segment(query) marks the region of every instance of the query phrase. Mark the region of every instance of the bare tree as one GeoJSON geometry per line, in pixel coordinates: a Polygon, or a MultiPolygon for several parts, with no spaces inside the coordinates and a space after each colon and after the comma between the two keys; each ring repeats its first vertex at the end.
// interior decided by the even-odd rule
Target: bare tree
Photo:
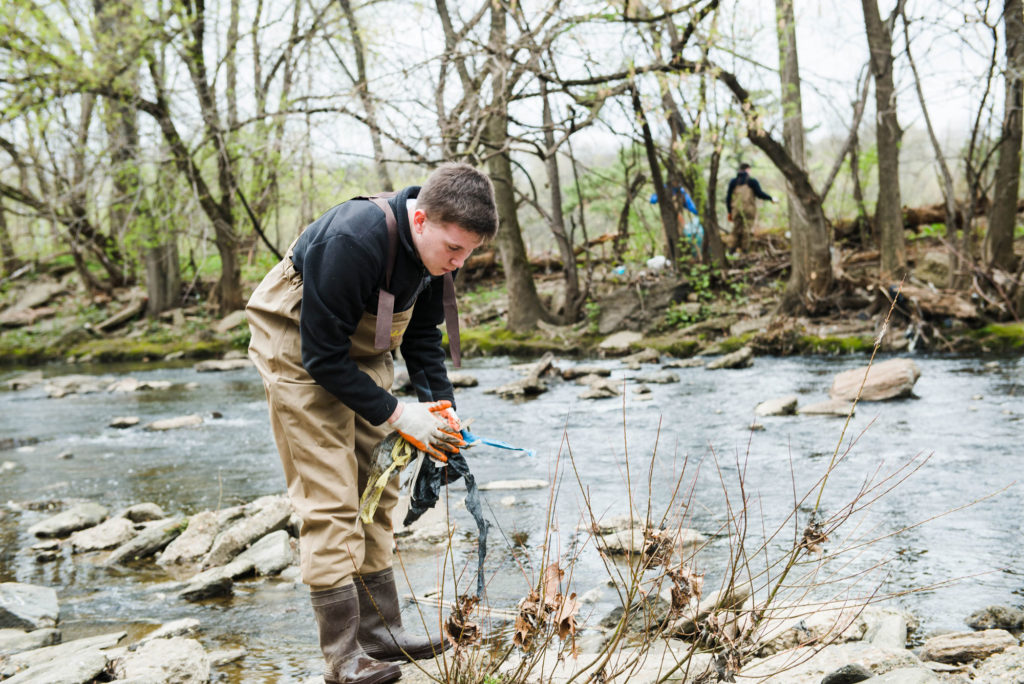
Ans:
{"type": "MultiPolygon", "coordinates": [[[[787,183],[789,224],[791,237],[791,268],[790,279],[782,299],[781,308],[788,311],[796,310],[804,293],[815,290],[814,281],[823,278],[830,279],[831,266],[830,243],[831,232],[825,222],[811,220],[793,188],[787,183]]],[[[796,26],[792,0],[776,0],[780,72],[782,95],[784,147],[793,163],[802,169],[806,169],[804,149],[804,132],[796,35],[796,26]]]]}
{"type": "Polygon", "coordinates": [[[879,236],[881,257],[880,274],[883,278],[898,278],[905,273],[906,261],[899,178],[899,157],[902,134],[897,117],[897,97],[893,77],[892,35],[896,17],[901,13],[906,0],[898,0],[896,8],[884,23],[881,17],[876,0],[862,0],[862,5],[870,54],[870,63],[875,86],[876,124],[876,137],[878,152],[878,176],[879,190],[876,208],[876,223],[879,236]]]}
{"type": "Polygon", "coordinates": [[[1006,62],[1004,75],[1005,83],[1005,96],[1003,122],[998,147],[998,159],[995,177],[993,200],[989,214],[988,228],[984,241],[984,258],[986,265],[1013,272],[1017,266],[1013,244],[1020,176],[1022,133],[1022,107],[1024,103],[1024,10],[1021,0],[1006,0],[1003,13],[1006,62]]]}

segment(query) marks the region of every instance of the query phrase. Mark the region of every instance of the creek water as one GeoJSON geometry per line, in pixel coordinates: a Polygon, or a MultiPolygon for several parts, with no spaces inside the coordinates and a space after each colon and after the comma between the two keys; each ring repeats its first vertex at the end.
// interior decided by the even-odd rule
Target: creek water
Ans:
{"type": "MultiPolygon", "coordinates": [[[[470,465],[480,484],[499,479],[540,479],[554,485],[543,489],[483,492],[484,514],[493,524],[486,567],[488,605],[511,610],[543,570],[542,548],[569,568],[570,591],[591,594],[580,615],[583,622],[600,620],[619,600],[608,579],[622,566],[607,565],[577,526],[585,520],[636,511],[690,526],[712,537],[695,564],[714,589],[730,552],[730,520],[745,519],[749,548],[783,524],[764,555],[774,558],[793,545],[795,500],[815,491],[798,505],[797,527],[802,530],[818,497],[815,488],[837,451],[843,457],[826,482],[819,509],[827,517],[875,497],[863,488],[910,462],[917,469],[894,490],[855,513],[825,544],[826,553],[845,549],[837,576],[861,577],[849,594],[903,593],[890,602],[916,613],[924,630],[963,629],[963,618],[985,605],[1024,603],[1024,489],[1017,480],[1024,475],[1024,362],[1018,357],[986,358],[918,357],[922,373],[912,399],[860,404],[839,448],[844,419],[818,416],[760,417],[764,430],[751,431],[755,406],[765,399],[794,394],[803,405],[825,399],[835,373],[867,363],[865,357],[761,358],[744,370],[675,369],[679,383],[653,384],[647,399],[635,393],[636,375],[660,368],[651,364],[632,372],[613,360],[555,361],[560,368],[580,363],[604,365],[625,385],[622,398],[579,400],[583,388],[571,382],[552,381],[550,392],[516,403],[484,392],[521,376],[511,358],[469,359],[464,370],[479,378],[479,387],[456,390],[459,413],[475,433],[537,450],[533,457],[483,446],[469,451],[470,465]]],[[[199,618],[206,648],[245,647],[249,655],[223,671],[225,682],[288,682],[316,675],[319,667],[315,628],[303,585],[277,578],[239,581],[233,598],[194,604],[175,598],[167,575],[150,562],[124,568],[104,568],[100,556],[71,555],[68,548],[53,562],[40,563],[24,550],[34,542],[27,527],[50,514],[39,505],[47,501],[94,500],[112,509],[151,500],[170,513],[195,513],[284,492],[283,477],[269,429],[262,386],[254,369],[199,374],[189,365],[46,367],[45,374],[98,373],[173,382],[171,390],[47,398],[41,387],[0,393],[0,459],[16,464],[1,475],[0,580],[50,585],[58,590],[64,639],[124,628],[137,637],[157,624],[183,617],[199,618]],[[113,416],[137,415],[146,422],[192,413],[205,416],[202,426],[163,433],[106,427],[113,416]]],[[[473,520],[458,504],[465,492],[459,483],[450,492],[450,513],[455,526],[451,555],[440,550],[403,553],[400,592],[423,595],[457,582],[460,593],[473,590],[476,552],[473,520]]],[[[821,586],[819,593],[837,595],[842,583],[821,586]]],[[[0,383],[18,373],[10,369],[0,372],[0,383]]]]}

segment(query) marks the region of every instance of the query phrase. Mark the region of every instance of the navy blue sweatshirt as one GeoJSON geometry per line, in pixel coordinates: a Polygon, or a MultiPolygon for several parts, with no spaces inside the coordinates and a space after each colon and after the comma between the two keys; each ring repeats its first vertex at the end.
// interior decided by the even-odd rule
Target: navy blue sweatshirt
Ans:
{"type": "Polygon", "coordinates": [[[753,193],[756,198],[768,201],[772,201],[772,197],[763,191],[757,180],[751,177],[745,172],[741,172],[729,182],[726,198],[727,211],[731,213],[732,209],[732,198],[735,188],[740,185],[746,185],[750,187],[753,193]]]}
{"type": "MultiPolygon", "coordinates": [[[[388,247],[385,214],[368,200],[351,200],[332,208],[306,228],[293,248],[292,260],[303,281],[300,326],[302,363],[313,379],[371,424],[380,425],[395,411],[398,401],[359,369],[350,355],[351,339],[364,312],[376,314],[379,289],[384,287],[388,247]]],[[[454,394],[444,366],[445,355],[439,326],[443,319],[443,278],[431,276],[420,261],[412,242],[406,201],[417,196],[420,187],[408,187],[389,200],[397,220],[399,243],[390,289],[395,298],[395,312],[414,309],[400,349],[411,377],[416,378],[421,371],[434,400],[449,399],[454,404],[454,394]]]]}

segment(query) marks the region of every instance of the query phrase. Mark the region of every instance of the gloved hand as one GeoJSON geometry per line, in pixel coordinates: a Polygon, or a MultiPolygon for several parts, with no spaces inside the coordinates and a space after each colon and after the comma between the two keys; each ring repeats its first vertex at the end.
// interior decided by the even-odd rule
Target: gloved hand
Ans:
{"type": "Polygon", "coordinates": [[[437,460],[446,463],[447,459],[446,453],[459,453],[459,447],[465,444],[458,432],[452,432],[448,421],[438,414],[451,407],[450,402],[437,402],[433,403],[403,403],[401,413],[391,424],[399,434],[417,449],[423,451],[437,460]]]}
{"type": "Polygon", "coordinates": [[[457,435],[461,434],[462,424],[451,405],[450,401],[442,400],[431,405],[430,410],[447,423],[448,429],[442,432],[450,439],[449,431],[457,435]]]}

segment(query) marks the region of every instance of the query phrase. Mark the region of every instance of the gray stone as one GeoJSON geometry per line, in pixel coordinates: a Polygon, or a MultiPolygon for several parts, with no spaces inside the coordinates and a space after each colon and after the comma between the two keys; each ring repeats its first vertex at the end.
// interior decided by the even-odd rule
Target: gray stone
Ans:
{"type": "Polygon", "coordinates": [[[26,630],[32,630],[55,627],[59,616],[59,609],[56,590],[49,587],[11,582],[0,583],[0,628],[14,628],[26,630]]]}
{"type": "MultiPolygon", "coordinates": [[[[233,570],[239,565],[233,562],[225,566],[219,566],[200,572],[190,580],[178,593],[178,597],[186,601],[195,602],[211,598],[231,596],[233,592],[233,570]]],[[[251,571],[251,564],[243,569],[251,571]]]]}
{"type": "Polygon", "coordinates": [[[232,359],[228,360],[206,360],[195,364],[194,369],[198,372],[220,372],[238,370],[252,367],[252,362],[247,359],[232,359]]]}
{"type": "Polygon", "coordinates": [[[845,371],[836,375],[829,393],[831,398],[853,401],[861,390],[860,401],[880,401],[910,396],[914,385],[920,376],[920,369],[912,359],[896,358],[872,365],[869,372],[866,366],[845,371]]]}
{"type": "Polygon", "coordinates": [[[740,337],[752,332],[766,332],[774,320],[774,316],[770,315],[755,318],[740,320],[732,324],[729,328],[729,335],[732,337],[740,337]]]}
{"type": "Polygon", "coordinates": [[[204,423],[203,418],[197,414],[190,414],[188,415],[154,421],[146,425],[144,429],[151,431],[164,431],[188,427],[193,427],[204,423]]]}
{"type": "Polygon", "coordinates": [[[845,665],[829,673],[821,680],[821,684],[854,684],[874,677],[874,673],[865,667],[855,663],[853,664],[845,665]]]}
{"type": "Polygon", "coordinates": [[[972,614],[965,623],[974,630],[1003,629],[1010,631],[1019,631],[1024,625],[1024,611],[1009,606],[993,605],[972,614]]]}
{"type": "Polygon", "coordinates": [[[873,684],[929,684],[939,682],[939,678],[932,672],[928,669],[924,667],[904,667],[889,671],[871,680],[873,684]]]}
{"type": "Polygon", "coordinates": [[[737,369],[750,367],[753,363],[753,350],[749,347],[743,347],[742,349],[720,357],[707,364],[706,368],[709,370],[722,369],[737,369]]]}
{"type": "Polygon", "coordinates": [[[219,667],[239,660],[245,657],[248,653],[247,649],[239,647],[232,649],[224,649],[212,651],[208,654],[211,667],[219,667]]]}
{"type": "Polygon", "coordinates": [[[447,374],[453,387],[460,388],[476,387],[479,383],[477,378],[467,373],[461,372],[451,372],[447,374]]]}
{"type": "Polygon", "coordinates": [[[908,626],[906,617],[900,613],[869,607],[864,610],[863,618],[867,624],[867,630],[864,639],[879,647],[896,649],[905,648],[908,634],[908,626]]]}
{"type": "Polygon", "coordinates": [[[705,366],[705,360],[700,358],[688,358],[686,359],[679,359],[670,361],[663,364],[663,368],[669,369],[674,368],[680,369],[683,368],[699,368],[705,366]]]}
{"type": "Polygon", "coordinates": [[[797,647],[765,658],[760,658],[747,663],[742,670],[743,680],[763,684],[820,684],[823,677],[843,666],[856,663],[874,672],[885,672],[899,668],[920,667],[921,663],[914,654],[904,649],[885,649],[863,642],[852,642],[832,645],[822,648],[818,645],[797,647]]]}
{"type": "Polygon", "coordinates": [[[41,663],[20,672],[5,681],[6,684],[87,684],[92,682],[106,669],[108,662],[108,656],[98,649],[89,649],[73,653],[46,663],[41,663]]]}
{"type": "Polygon", "coordinates": [[[108,566],[151,556],[167,546],[170,542],[180,534],[184,525],[184,519],[181,515],[163,520],[148,523],[146,528],[133,538],[115,549],[105,561],[108,566]]]}
{"type": "Polygon", "coordinates": [[[576,366],[564,369],[561,372],[563,379],[568,380],[573,380],[577,378],[592,375],[602,377],[608,377],[611,373],[610,369],[594,365],[578,365],[576,366]]]}
{"type": "Polygon", "coordinates": [[[622,353],[628,351],[631,346],[643,339],[643,335],[635,331],[619,331],[608,336],[598,345],[598,349],[604,352],[613,353],[622,353]]]}
{"type": "Polygon", "coordinates": [[[218,514],[211,511],[204,511],[194,515],[189,518],[187,527],[183,533],[172,541],[158,556],[157,562],[162,565],[197,562],[201,560],[209,550],[221,526],[218,514]]]}
{"type": "Polygon", "coordinates": [[[112,548],[127,542],[137,534],[134,524],[128,519],[121,517],[116,517],[107,520],[99,525],[73,533],[69,539],[76,552],[85,552],[112,548]]]}
{"type": "Polygon", "coordinates": [[[635,380],[639,382],[655,384],[663,384],[676,383],[681,380],[677,374],[670,371],[659,371],[661,372],[648,373],[636,376],[635,380]]]}
{"type": "Polygon", "coordinates": [[[28,529],[29,533],[38,537],[64,537],[76,531],[97,525],[107,517],[108,511],[104,506],[91,502],[83,502],[75,505],[69,509],[35,524],[28,529]]]}
{"type": "Polygon", "coordinates": [[[148,502],[133,505],[124,510],[120,515],[135,523],[149,522],[163,519],[167,517],[163,510],[158,504],[148,502]]]}
{"type": "Polygon", "coordinates": [[[145,636],[141,641],[144,642],[156,639],[164,639],[182,636],[191,636],[198,632],[200,627],[200,620],[193,618],[183,618],[165,624],[145,636]]]}
{"type": "Polygon", "coordinates": [[[169,381],[140,381],[134,378],[128,377],[114,381],[105,390],[111,393],[130,393],[144,391],[154,391],[171,389],[172,383],[169,381]]]}
{"type": "Polygon", "coordinates": [[[629,355],[621,359],[621,362],[627,364],[641,364],[646,363],[651,364],[659,362],[661,357],[660,352],[652,348],[647,348],[629,355]]]}
{"type": "Polygon", "coordinates": [[[991,629],[977,632],[962,632],[940,635],[926,640],[921,649],[921,660],[932,660],[944,663],[964,663],[983,659],[1011,647],[1018,645],[1018,640],[1005,630],[991,629]]]}
{"type": "Polygon", "coordinates": [[[1014,646],[991,656],[983,661],[974,663],[970,671],[974,681],[981,682],[1011,682],[1018,683],[1024,681],[1024,647],[1014,646]]]}
{"type": "MultiPolygon", "coordinates": [[[[611,555],[624,555],[628,553],[641,553],[647,544],[640,520],[639,520],[633,527],[601,535],[596,540],[599,548],[611,555]]],[[[707,538],[699,531],[689,528],[673,529],[665,531],[669,534],[666,540],[672,544],[673,548],[681,553],[705,542],[707,538]]]]}
{"type": "Polygon", "coordinates": [[[45,628],[28,631],[12,628],[2,628],[0,632],[0,656],[5,656],[49,646],[58,643],[61,637],[60,630],[53,628],[45,628]]]}
{"type": "Polygon", "coordinates": [[[252,515],[242,518],[218,534],[203,560],[202,567],[207,568],[225,564],[258,539],[274,531],[284,528],[287,524],[292,511],[290,503],[285,496],[270,496],[259,499],[253,502],[250,509],[255,511],[252,515]]]}
{"type": "Polygon", "coordinates": [[[767,416],[774,416],[795,415],[798,402],[797,396],[791,395],[783,397],[772,399],[762,402],[756,406],[754,411],[756,416],[764,417],[767,416]]]}
{"type": "Polygon", "coordinates": [[[114,675],[122,679],[152,680],[158,682],[173,682],[177,684],[207,683],[210,676],[210,663],[206,652],[198,641],[181,637],[174,637],[167,639],[155,640],[144,643],[138,649],[118,659],[113,668],[114,675]]]}
{"type": "Polygon", "coordinates": [[[848,416],[855,405],[850,401],[839,399],[831,399],[821,402],[819,402],[800,407],[798,413],[801,415],[820,415],[842,417],[848,416]]]}
{"type": "Polygon", "coordinates": [[[127,634],[123,631],[88,637],[41,648],[12,655],[0,662],[0,676],[7,677],[26,669],[55,662],[60,662],[79,653],[110,648],[114,646],[127,634]]]}
{"type": "Polygon", "coordinates": [[[287,531],[281,529],[264,536],[236,557],[235,561],[244,562],[251,566],[257,575],[273,575],[278,573],[295,562],[296,558],[291,543],[291,538],[287,531]]]}
{"type": "Polygon", "coordinates": [[[5,381],[7,388],[13,391],[23,390],[42,383],[44,379],[42,371],[30,371],[16,376],[5,381]]]}
{"type": "Polygon", "coordinates": [[[44,390],[50,398],[61,398],[74,394],[85,394],[102,392],[116,379],[112,376],[97,376],[77,374],[49,378],[44,385],[44,390]]]}
{"type": "Polygon", "coordinates": [[[132,427],[140,423],[140,418],[136,416],[120,416],[112,418],[108,424],[109,427],[120,429],[124,429],[132,427]]]}

